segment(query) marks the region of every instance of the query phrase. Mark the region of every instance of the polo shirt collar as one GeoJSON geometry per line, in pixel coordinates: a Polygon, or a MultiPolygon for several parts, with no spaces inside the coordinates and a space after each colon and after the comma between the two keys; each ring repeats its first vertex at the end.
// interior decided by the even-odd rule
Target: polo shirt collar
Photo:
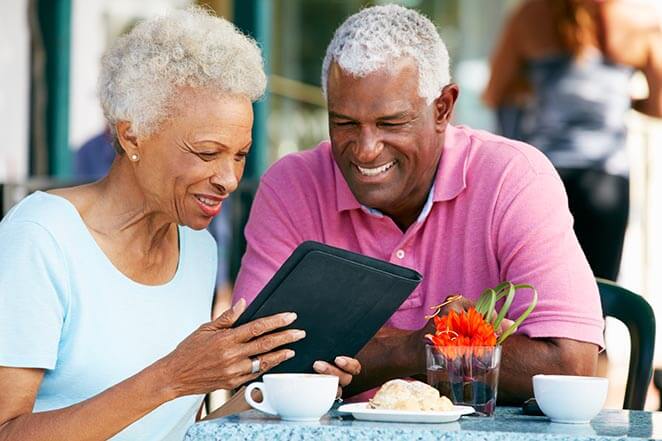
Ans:
{"type": "Polygon", "coordinates": [[[339,212],[347,210],[360,209],[361,205],[351,191],[343,175],[330,151],[329,152],[333,166],[335,180],[336,198],[337,211],[339,212]]]}
{"type": "Polygon", "coordinates": [[[448,124],[446,130],[444,150],[443,150],[434,184],[434,202],[449,201],[457,197],[466,187],[466,179],[471,141],[462,127],[457,128],[448,124]]]}
{"type": "MultiPolygon", "coordinates": [[[[439,166],[429,196],[418,220],[419,222],[425,219],[429,213],[434,202],[449,201],[458,196],[466,187],[466,176],[470,141],[464,131],[449,124],[446,129],[446,139],[439,166]]],[[[331,154],[329,145],[329,152],[333,165],[336,193],[337,212],[355,209],[361,209],[373,215],[382,216],[382,214],[377,210],[362,206],[353,194],[331,154]]]]}

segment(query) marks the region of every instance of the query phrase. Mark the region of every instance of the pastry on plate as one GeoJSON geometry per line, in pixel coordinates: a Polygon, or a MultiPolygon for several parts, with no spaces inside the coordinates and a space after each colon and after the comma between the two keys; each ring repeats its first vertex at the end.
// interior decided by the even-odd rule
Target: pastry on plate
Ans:
{"type": "Polygon", "coordinates": [[[422,411],[448,411],[453,409],[453,403],[446,397],[440,395],[437,389],[419,381],[407,381],[398,379],[385,382],[369,403],[369,407],[374,409],[389,410],[422,411]]]}

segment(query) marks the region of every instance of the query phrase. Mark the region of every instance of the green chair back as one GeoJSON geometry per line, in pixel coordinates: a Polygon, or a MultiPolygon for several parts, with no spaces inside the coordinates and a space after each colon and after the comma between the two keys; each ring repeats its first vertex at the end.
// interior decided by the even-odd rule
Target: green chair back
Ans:
{"type": "Polygon", "coordinates": [[[630,358],[627,383],[623,406],[624,409],[643,410],[647,392],[653,372],[653,359],[655,343],[655,318],[652,308],[644,298],[610,281],[602,279],[597,279],[602,304],[603,314],[616,319],[624,323],[629,331],[631,343],[630,358]]]}

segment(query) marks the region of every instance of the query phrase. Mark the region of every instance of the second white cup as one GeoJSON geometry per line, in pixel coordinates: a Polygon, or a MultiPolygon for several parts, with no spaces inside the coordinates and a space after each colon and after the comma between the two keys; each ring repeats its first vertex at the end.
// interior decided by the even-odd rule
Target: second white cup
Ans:
{"type": "Polygon", "coordinates": [[[252,407],[268,414],[280,416],[281,419],[289,421],[318,421],[332,406],[336,396],[338,385],[338,377],[329,375],[311,374],[267,374],[263,376],[263,381],[251,383],[245,390],[245,400],[252,407]],[[256,389],[262,393],[263,400],[257,403],[250,394],[256,389]]]}
{"type": "Polygon", "coordinates": [[[588,424],[601,410],[605,402],[608,391],[608,379],[600,377],[560,375],[545,375],[539,374],[533,376],[533,385],[534,395],[541,410],[546,415],[555,423],[578,424],[588,424]]]}

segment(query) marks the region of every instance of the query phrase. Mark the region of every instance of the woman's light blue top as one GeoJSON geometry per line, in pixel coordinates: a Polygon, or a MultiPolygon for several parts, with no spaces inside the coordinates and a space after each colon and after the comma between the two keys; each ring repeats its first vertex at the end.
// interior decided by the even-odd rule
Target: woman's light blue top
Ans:
{"type": "MultiPolygon", "coordinates": [[[[175,275],[168,283],[156,286],[143,285],[128,278],[117,269],[99,247],[74,206],[64,198],[38,191],[17,204],[0,223],[0,366],[43,368],[45,372],[34,406],[35,412],[66,407],[92,397],[138,372],[173,350],[181,341],[201,324],[210,320],[216,268],[216,244],[208,232],[179,227],[179,264],[175,275]]],[[[194,419],[202,400],[202,396],[186,396],[162,405],[118,434],[113,440],[181,440],[194,419]]]]}

